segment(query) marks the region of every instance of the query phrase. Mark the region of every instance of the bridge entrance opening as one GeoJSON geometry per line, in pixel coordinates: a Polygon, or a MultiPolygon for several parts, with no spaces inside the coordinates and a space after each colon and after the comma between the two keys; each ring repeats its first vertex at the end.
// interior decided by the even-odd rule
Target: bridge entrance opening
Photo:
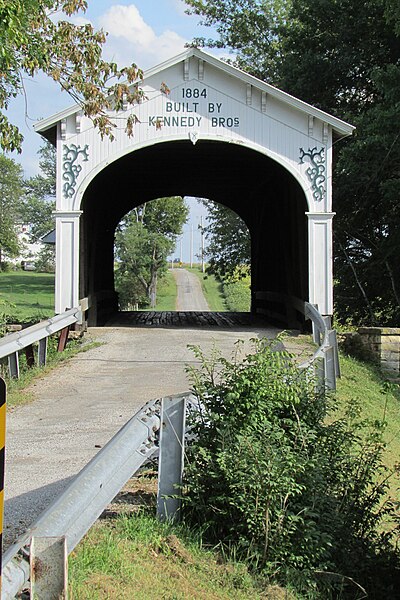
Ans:
{"type": "Polygon", "coordinates": [[[118,298],[119,312],[135,311],[222,312],[249,312],[251,303],[250,288],[251,277],[250,262],[250,233],[246,224],[234,211],[211,200],[202,198],[174,196],[152,200],[132,209],[119,223],[115,233],[114,256],[114,283],[118,298]]]}
{"type": "Polygon", "coordinates": [[[89,323],[99,325],[106,323],[112,314],[118,311],[118,300],[114,280],[114,240],[115,230],[122,217],[137,206],[155,198],[176,195],[210,198],[234,211],[247,224],[251,239],[251,308],[254,312],[266,305],[266,293],[270,294],[271,311],[284,322],[288,321],[284,297],[289,295],[308,300],[308,274],[307,205],[304,192],[294,178],[286,169],[270,158],[249,148],[217,141],[198,141],[195,145],[182,141],[156,144],[130,153],[103,169],[92,181],[86,190],[82,202],[81,230],[80,297],[91,297],[89,323]]]}

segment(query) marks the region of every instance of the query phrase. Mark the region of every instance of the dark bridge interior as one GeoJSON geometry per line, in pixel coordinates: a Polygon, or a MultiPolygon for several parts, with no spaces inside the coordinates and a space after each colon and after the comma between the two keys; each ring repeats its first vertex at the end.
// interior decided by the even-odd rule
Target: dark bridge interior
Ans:
{"type": "Polygon", "coordinates": [[[123,216],[135,206],[159,197],[176,195],[208,198],[231,208],[244,220],[250,231],[252,243],[252,311],[268,307],[272,312],[283,315],[281,320],[292,326],[282,302],[255,298],[258,292],[275,292],[308,300],[308,274],[307,205],[303,191],[290,173],[276,162],[262,154],[241,145],[210,141],[198,141],[195,146],[188,140],[161,143],[133,152],[114,162],[100,172],[86,190],[82,205],[81,273],[80,297],[90,296],[92,307],[89,312],[89,324],[102,325],[117,308],[117,299],[114,289],[113,249],[115,228],[123,216]]]}

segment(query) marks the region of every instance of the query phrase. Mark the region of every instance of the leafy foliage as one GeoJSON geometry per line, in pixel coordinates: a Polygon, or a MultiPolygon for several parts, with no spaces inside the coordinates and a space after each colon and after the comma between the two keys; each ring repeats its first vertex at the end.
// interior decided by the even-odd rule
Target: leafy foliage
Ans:
{"type": "Polygon", "coordinates": [[[8,301],[7,299],[0,295],[0,337],[4,336],[7,332],[7,324],[12,322],[12,315],[15,305],[8,301]]]}
{"type": "Polygon", "coordinates": [[[125,308],[137,303],[143,306],[148,304],[152,307],[156,305],[157,282],[167,268],[167,258],[174,248],[177,236],[182,232],[182,228],[188,217],[188,209],[182,197],[168,197],[157,199],[133,209],[123,221],[116,236],[116,256],[118,263],[116,275],[116,287],[119,294],[121,306],[125,308]]]}
{"type": "Polygon", "coordinates": [[[19,249],[19,245],[16,227],[17,222],[20,215],[23,192],[23,176],[22,167],[10,159],[0,154],[0,271],[3,266],[2,262],[5,254],[11,258],[17,256],[19,249]]]}
{"type": "MultiPolygon", "coordinates": [[[[135,103],[142,97],[142,93],[135,83],[142,78],[142,73],[135,64],[119,70],[115,63],[102,60],[102,47],[106,39],[106,34],[102,31],[95,31],[91,24],[75,25],[66,19],[78,12],[87,10],[87,0],[0,0],[0,147],[5,150],[16,150],[20,152],[23,138],[17,127],[10,122],[4,113],[7,109],[12,98],[23,92],[23,75],[32,76],[41,71],[53,79],[77,101],[82,107],[84,114],[91,118],[102,134],[112,137],[112,130],[115,125],[106,110],[110,108],[118,110],[122,108],[123,102],[135,103]],[[120,83],[122,78],[128,83],[120,83]]],[[[131,133],[134,120],[134,115],[127,121],[127,131],[131,133]]]]}
{"type": "Polygon", "coordinates": [[[335,222],[336,312],[343,322],[350,318],[357,324],[378,322],[382,325],[399,325],[400,276],[397,257],[400,243],[395,207],[399,192],[400,149],[398,129],[392,125],[399,120],[400,15],[398,5],[394,0],[344,0],[339,2],[307,0],[186,0],[189,12],[202,16],[204,24],[214,26],[219,34],[216,40],[194,40],[195,44],[230,48],[235,52],[234,63],[245,70],[357,126],[356,134],[350,139],[335,146],[336,163],[333,210],[338,214],[335,222]]]}
{"type": "Polygon", "coordinates": [[[250,278],[248,270],[246,268],[238,269],[236,274],[232,276],[224,279],[222,283],[222,287],[227,309],[234,312],[249,312],[251,307],[251,301],[250,278]]]}
{"type": "Polygon", "coordinates": [[[40,158],[39,165],[41,173],[35,176],[30,178],[24,182],[25,195],[23,204],[21,208],[21,215],[24,223],[31,225],[30,235],[33,243],[37,241],[52,230],[55,226],[52,214],[55,208],[56,184],[56,151],[53,145],[46,141],[38,152],[40,158]]]}
{"type": "Polygon", "coordinates": [[[251,243],[249,231],[244,221],[232,210],[216,202],[200,199],[199,201],[208,209],[207,224],[204,228],[204,232],[207,240],[207,247],[205,253],[208,262],[207,271],[222,279],[227,276],[236,276],[240,273],[248,273],[240,270],[239,267],[248,266],[250,269],[250,245],[251,243]]]}
{"type": "Polygon", "coordinates": [[[203,528],[209,541],[229,547],[273,581],[295,584],[300,592],[319,598],[355,597],[361,586],[366,587],[370,598],[390,597],[395,588],[400,556],[390,544],[396,532],[378,533],[379,524],[394,514],[393,505],[383,500],[388,476],[381,461],[383,423],[379,422],[372,428],[360,421],[357,407],[350,405],[344,417],[335,419],[329,399],[315,395],[314,383],[309,373],[299,371],[287,353],[274,351],[268,340],[255,341],[255,352],[243,358],[238,354],[231,363],[215,352],[209,359],[198,348],[193,348],[200,367],[189,367],[194,392],[200,401],[201,417],[192,419],[193,438],[187,451],[184,494],[184,513],[187,521],[203,528]]]}

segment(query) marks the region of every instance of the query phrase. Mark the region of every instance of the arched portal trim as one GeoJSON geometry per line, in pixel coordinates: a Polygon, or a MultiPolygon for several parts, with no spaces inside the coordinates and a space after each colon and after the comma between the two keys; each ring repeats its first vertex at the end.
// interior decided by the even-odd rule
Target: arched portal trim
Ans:
{"type": "MultiPolygon", "coordinates": [[[[307,211],[312,212],[313,200],[312,190],[309,183],[290,161],[266,148],[249,141],[245,145],[241,142],[236,142],[227,137],[209,135],[201,138],[200,142],[216,142],[222,144],[228,144],[232,146],[245,147],[271,159],[289,172],[300,186],[304,194],[307,204],[307,211]]],[[[171,135],[169,136],[164,136],[158,140],[149,140],[130,148],[121,150],[111,157],[98,164],[86,177],[79,186],[76,193],[73,204],[73,210],[81,210],[82,201],[86,191],[92,181],[105,169],[122,158],[137,151],[162,144],[187,141],[190,145],[190,140],[179,135],[171,135]]]]}

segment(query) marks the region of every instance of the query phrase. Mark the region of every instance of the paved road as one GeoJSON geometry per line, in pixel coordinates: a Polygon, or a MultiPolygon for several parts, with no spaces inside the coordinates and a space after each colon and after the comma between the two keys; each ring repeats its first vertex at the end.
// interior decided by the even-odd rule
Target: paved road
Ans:
{"type": "Polygon", "coordinates": [[[184,269],[171,269],[177,285],[177,290],[176,311],[210,311],[202,290],[199,278],[194,274],[184,269]]]}
{"type": "Polygon", "coordinates": [[[36,398],[31,404],[15,409],[8,415],[7,429],[5,527],[4,532],[5,546],[9,545],[19,533],[23,532],[65,487],[71,479],[146,401],[164,395],[183,392],[191,388],[185,373],[185,366],[193,361],[193,355],[186,344],[197,344],[207,351],[216,343],[228,358],[232,353],[235,341],[239,338],[246,340],[259,336],[275,337],[278,331],[274,328],[242,327],[236,330],[216,328],[189,329],[127,328],[92,328],[90,335],[104,345],[80,354],[36,382],[31,388],[36,398]]]}

